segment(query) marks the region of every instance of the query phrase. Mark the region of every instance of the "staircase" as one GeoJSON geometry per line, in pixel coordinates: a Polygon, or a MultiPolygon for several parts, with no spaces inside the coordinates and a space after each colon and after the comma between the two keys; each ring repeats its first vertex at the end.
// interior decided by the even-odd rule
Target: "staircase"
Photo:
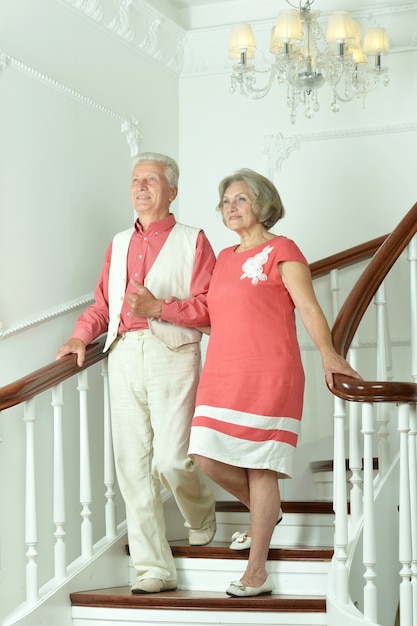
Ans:
{"type": "Polygon", "coordinates": [[[245,567],[245,554],[228,550],[231,535],[248,527],[248,512],[218,496],[218,530],[214,542],[205,548],[191,548],[185,539],[183,523],[171,512],[167,515],[168,531],[178,570],[179,590],[170,593],[131,597],[129,586],[136,579],[125,550],[126,526],[114,471],[109,410],[107,361],[103,352],[104,336],[89,346],[83,368],[77,368],[73,355],[51,363],[0,389],[2,463],[8,472],[2,486],[4,507],[1,518],[0,619],[3,626],[80,626],[136,624],[176,625],[244,624],[360,626],[367,624],[392,626],[399,617],[402,626],[414,626],[417,609],[417,202],[390,235],[375,239],[312,264],[310,268],[322,301],[335,309],[333,335],[336,350],[346,356],[349,351],[352,365],[367,376],[363,381],[335,375],[333,407],[318,392],[314,354],[301,338],[311,389],[307,426],[312,415],[326,418],[311,423],[307,445],[299,447],[299,472],[284,495],[284,520],[275,530],[269,557],[269,570],[276,594],[255,599],[229,598],[224,591],[231,580],[239,579],[245,567]],[[331,415],[334,441],[318,428],[331,415]],[[289,502],[296,497],[309,499],[313,493],[324,502],[289,502]],[[367,314],[373,302],[377,308],[375,324],[367,314]],[[350,293],[340,308],[338,291],[350,293]],[[333,469],[333,482],[328,481],[328,469],[333,469]],[[346,485],[347,465],[352,479],[346,485]],[[94,433],[94,445],[90,445],[89,433],[94,433]],[[344,279],[354,287],[341,286],[344,279]]]}
{"type": "Polygon", "coordinates": [[[135,579],[135,570],[129,564],[129,584],[122,587],[81,591],[71,594],[73,626],[115,625],[132,624],[168,626],[172,624],[192,626],[215,624],[246,625],[315,625],[322,626],[326,625],[326,606],[327,576],[333,554],[333,513],[331,502],[284,502],[282,506],[284,514],[283,521],[274,531],[268,562],[276,593],[252,598],[231,598],[223,592],[231,580],[239,580],[245,568],[246,551],[233,551],[228,548],[231,534],[237,530],[243,531],[248,527],[249,515],[239,502],[217,502],[217,531],[214,542],[205,547],[191,547],[185,539],[179,539],[170,541],[176,563],[178,576],[178,591],[134,596],[130,592],[130,585],[135,579]]]}

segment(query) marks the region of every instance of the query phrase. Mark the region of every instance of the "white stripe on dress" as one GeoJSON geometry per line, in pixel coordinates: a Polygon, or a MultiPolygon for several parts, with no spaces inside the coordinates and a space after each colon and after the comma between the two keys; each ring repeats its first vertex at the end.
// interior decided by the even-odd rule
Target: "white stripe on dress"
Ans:
{"type": "Polygon", "coordinates": [[[251,428],[269,430],[280,430],[298,434],[300,427],[300,420],[294,418],[284,417],[271,417],[224,408],[215,407],[204,405],[200,405],[195,408],[194,417],[207,417],[212,418],[224,423],[236,424],[241,426],[245,426],[251,428]]]}

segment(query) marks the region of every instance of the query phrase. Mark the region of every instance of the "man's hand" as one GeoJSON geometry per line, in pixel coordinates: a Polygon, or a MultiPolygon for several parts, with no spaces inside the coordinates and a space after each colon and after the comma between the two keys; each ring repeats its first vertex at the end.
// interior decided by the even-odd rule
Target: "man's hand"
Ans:
{"type": "Polygon", "coordinates": [[[86,345],[79,339],[73,338],[59,348],[55,358],[57,360],[69,354],[73,353],[77,355],[77,363],[80,368],[83,364],[85,359],[86,345]]]}
{"type": "Polygon", "coordinates": [[[148,289],[138,282],[131,278],[131,283],[137,289],[137,293],[128,293],[126,297],[134,316],[138,317],[155,318],[159,318],[162,312],[162,308],[161,301],[156,298],[148,289]]]}

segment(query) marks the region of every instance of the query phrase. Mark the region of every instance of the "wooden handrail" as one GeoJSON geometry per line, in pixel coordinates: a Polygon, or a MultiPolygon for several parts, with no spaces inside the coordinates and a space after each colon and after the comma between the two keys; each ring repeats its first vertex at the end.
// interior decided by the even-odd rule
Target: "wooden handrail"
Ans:
{"type": "Polygon", "coordinates": [[[51,363],[12,383],[0,388],[0,411],[19,404],[34,397],[40,393],[77,374],[81,371],[100,361],[106,356],[103,352],[105,341],[105,337],[101,337],[86,347],[86,356],[84,364],[80,367],[76,363],[76,354],[71,354],[51,363]]]}
{"type": "Polygon", "coordinates": [[[360,402],[417,402],[417,384],[406,382],[382,381],[371,381],[359,380],[343,375],[334,375],[334,386],[331,391],[336,395],[346,400],[360,402]]]}
{"type": "MultiPolygon", "coordinates": [[[[395,229],[385,240],[375,254],[352,289],[341,308],[333,326],[332,335],[335,348],[341,355],[346,356],[361,319],[387,274],[417,232],[417,202],[414,205],[395,229]]],[[[346,400],[362,402],[417,402],[417,385],[409,382],[375,381],[363,381],[340,375],[335,375],[332,393],[346,400]]]]}
{"type": "Polygon", "coordinates": [[[312,277],[317,278],[326,274],[335,269],[340,269],[370,258],[375,254],[382,244],[387,239],[388,235],[384,235],[370,241],[345,250],[341,252],[322,259],[318,261],[314,262],[309,265],[312,277]]]}

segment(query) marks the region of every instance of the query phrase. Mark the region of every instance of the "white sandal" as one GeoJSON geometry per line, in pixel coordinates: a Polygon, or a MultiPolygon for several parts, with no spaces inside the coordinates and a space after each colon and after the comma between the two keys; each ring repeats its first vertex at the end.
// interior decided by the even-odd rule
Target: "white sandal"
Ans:
{"type": "MultiPolygon", "coordinates": [[[[232,535],[232,541],[230,545],[229,544],[229,549],[236,550],[242,550],[249,549],[251,545],[251,536],[248,536],[245,531],[242,533],[238,531],[232,535]]],[[[279,518],[276,525],[277,525],[282,521],[283,515],[282,509],[280,509],[279,518]]]]}
{"type": "Polygon", "coordinates": [[[250,548],[251,544],[251,537],[245,533],[235,532],[232,536],[232,541],[229,548],[233,550],[244,550],[250,548]]]}

